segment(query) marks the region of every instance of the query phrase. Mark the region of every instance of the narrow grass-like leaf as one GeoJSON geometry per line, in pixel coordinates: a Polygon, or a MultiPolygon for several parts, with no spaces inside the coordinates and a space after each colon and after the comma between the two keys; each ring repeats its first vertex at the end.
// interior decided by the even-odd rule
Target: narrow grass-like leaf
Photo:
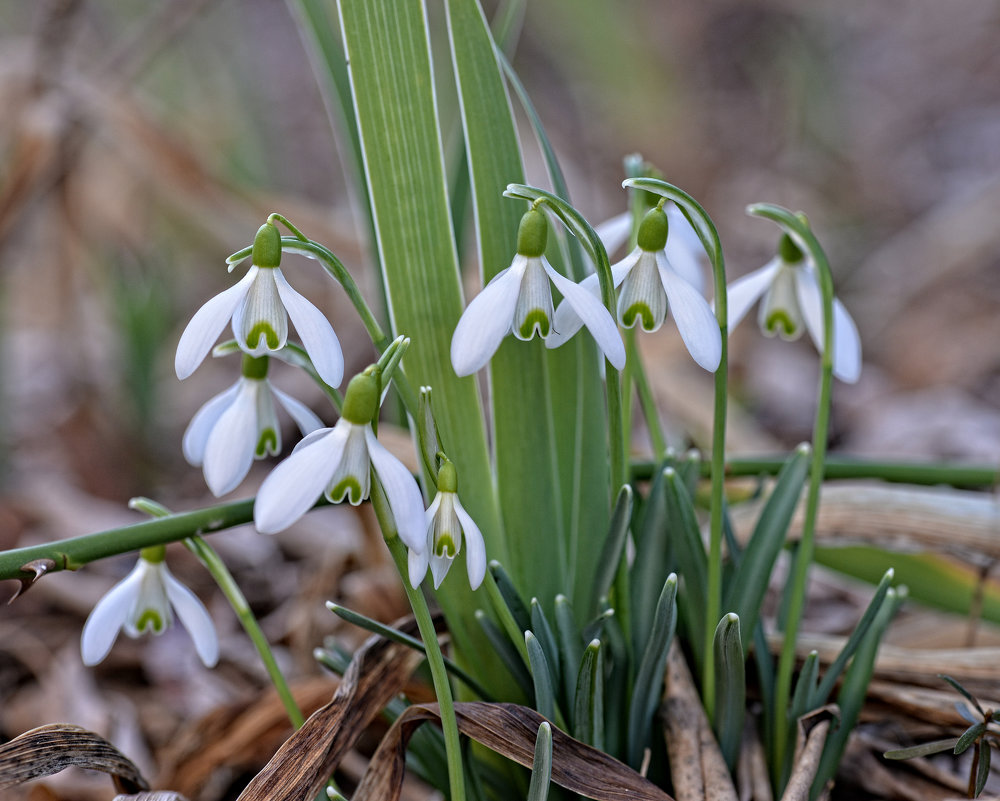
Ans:
{"type": "Polygon", "coordinates": [[[592,591],[588,606],[591,614],[596,613],[600,606],[600,599],[607,596],[613,582],[624,551],[631,518],[633,493],[630,486],[624,485],[619,492],[611,517],[611,521],[597,565],[597,570],[591,585],[592,591]]]}
{"type": "Polygon", "coordinates": [[[978,797],[984,790],[989,776],[991,760],[991,748],[988,740],[984,739],[978,744],[978,760],[974,790],[974,796],[978,797]]]}
{"type": "Polygon", "coordinates": [[[808,706],[810,698],[815,695],[818,681],[818,669],[819,665],[818,652],[814,650],[807,655],[797,680],[788,713],[789,720],[793,722],[811,710],[808,706]]]}
{"type": "Polygon", "coordinates": [[[696,495],[698,482],[700,477],[701,462],[702,460],[700,451],[696,449],[691,449],[685,453],[683,457],[677,463],[677,471],[689,494],[693,499],[696,495]]]}
{"type": "Polygon", "coordinates": [[[525,663],[519,652],[500,628],[481,611],[477,609],[476,620],[485,634],[488,644],[499,658],[507,671],[524,693],[526,697],[531,697],[533,692],[533,682],[525,663]]]}
{"type": "MultiPolygon", "coordinates": [[[[971,724],[979,723],[980,719],[976,717],[965,703],[954,701],[954,707],[957,713],[965,720],[971,724]]],[[[1000,712],[995,712],[993,716],[1000,715],[1000,712]]],[[[997,717],[992,717],[992,720],[997,720],[997,717]]]]}
{"type": "Polygon", "coordinates": [[[926,756],[953,750],[959,738],[948,738],[942,740],[934,741],[906,748],[891,750],[883,753],[883,758],[894,760],[902,760],[926,756]]]}
{"type": "Polygon", "coordinates": [[[769,649],[763,625],[759,620],[754,631],[754,641],[753,645],[754,659],[757,668],[758,686],[761,697],[762,715],[763,742],[766,750],[770,750],[773,743],[775,706],[774,702],[775,690],[775,661],[769,649]]]}
{"type": "Polygon", "coordinates": [[[635,769],[639,768],[643,751],[649,744],[652,718],[660,698],[667,656],[676,626],[677,612],[676,602],[677,588],[677,575],[671,574],[664,582],[655,611],[652,629],[635,678],[628,719],[628,733],[627,762],[635,769]]]}
{"type": "Polygon", "coordinates": [[[669,572],[668,567],[672,554],[671,539],[668,535],[665,471],[671,467],[665,466],[656,473],[641,513],[641,520],[636,530],[636,554],[630,570],[632,647],[633,653],[640,654],[644,652],[651,628],[658,596],[661,591],[664,578],[669,572]]]}
{"type": "Polygon", "coordinates": [[[987,727],[985,723],[981,722],[969,727],[958,739],[952,752],[956,755],[962,754],[978,740],[986,731],[987,727]]]}
{"type": "Polygon", "coordinates": [[[676,556],[676,571],[683,581],[683,591],[680,604],[680,614],[687,623],[698,667],[708,655],[703,654],[700,633],[704,629],[707,592],[707,560],[703,543],[692,503],[685,487],[674,470],[669,468],[665,471],[664,482],[669,532],[676,556]]]}
{"type": "Polygon", "coordinates": [[[952,677],[945,674],[938,674],[938,677],[942,679],[969,701],[984,718],[986,714],[979,702],[962,684],[952,677]]]}
{"type": "Polygon", "coordinates": [[[551,725],[547,722],[542,722],[539,727],[536,738],[531,777],[526,801],[546,801],[551,778],[552,758],[552,736],[551,725]]]}
{"type": "Polygon", "coordinates": [[[604,749],[611,753],[623,753],[626,746],[628,723],[627,716],[629,707],[627,694],[634,670],[625,635],[620,624],[620,616],[612,615],[606,620],[602,637],[604,672],[604,749]]]}
{"type": "Polygon", "coordinates": [[[561,675],[558,694],[565,710],[571,709],[572,694],[575,685],[576,669],[580,662],[583,640],[579,631],[571,604],[566,596],[559,594],[555,600],[555,626],[560,654],[561,675]]]}
{"type": "Polygon", "coordinates": [[[732,609],[740,616],[745,631],[752,631],[756,626],[761,606],[775,562],[787,536],[788,529],[808,473],[810,449],[806,446],[800,446],[784,466],[767,501],[762,510],[730,584],[731,589],[724,603],[726,607],[732,609]]]}
{"type": "Polygon", "coordinates": [[[542,646],[534,634],[530,631],[525,631],[525,643],[528,654],[533,685],[536,710],[549,720],[555,720],[555,699],[554,690],[551,678],[551,669],[542,646]]]}
{"type": "Polygon", "coordinates": [[[553,687],[558,686],[561,675],[560,650],[553,630],[538,599],[532,597],[531,604],[531,629],[539,640],[541,646],[545,654],[553,687]]]}
{"type": "Polygon", "coordinates": [[[826,672],[816,691],[810,698],[809,708],[814,708],[823,704],[835,685],[848,662],[859,647],[870,627],[878,615],[885,600],[894,576],[893,570],[889,569],[884,575],[878,586],[872,599],[859,622],[830,667],[826,672]]]}
{"type": "Polygon", "coordinates": [[[583,628],[581,635],[581,642],[589,642],[595,639],[601,639],[606,627],[608,620],[615,616],[615,610],[611,607],[606,608],[583,628]]]}
{"type": "Polygon", "coordinates": [[[528,608],[509,575],[500,563],[494,560],[490,562],[489,568],[501,595],[504,603],[521,631],[531,628],[531,618],[528,608]]]}
{"type": "Polygon", "coordinates": [[[575,738],[596,748],[603,748],[604,713],[603,708],[603,687],[604,681],[603,672],[602,645],[599,640],[594,640],[585,649],[578,674],[575,693],[573,727],[575,738]]]}
{"type": "Polygon", "coordinates": [[[720,621],[716,629],[714,643],[716,701],[714,726],[719,745],[730,771],[734,770],[739,754],[743,733],[746,702],[746,685],[745,660],[741,639],[739,616],[728,612],[720,621]]]}

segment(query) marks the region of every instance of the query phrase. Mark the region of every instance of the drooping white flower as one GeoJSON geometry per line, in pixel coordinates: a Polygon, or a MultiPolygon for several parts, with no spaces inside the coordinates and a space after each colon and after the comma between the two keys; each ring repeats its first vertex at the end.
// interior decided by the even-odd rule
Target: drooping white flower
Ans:
{"type": "Polygon", "coordinates": [[[281,238],[276,226],[268,222],[257,232],[252,252],[252,266],[245,276],[235,285],[212,298],[197,311],[181,335],[175,357],[175,371],[180,379],[188,378],[201,363],[230,320],[235,339],[243,351],[256,357],[279,350],[287,343],[289,316],[318,374],[329,385],[338,387],[343,378],[344,362],[340,343],[328,320],[315,306],[290,286],[280,270],[281,238]]]}
{"type": "Polygon", "coordinates": [[[334,427],[314,431],[298,443],[293,452],[270,473],[261,486],[254,505],[254,522],[260,533],[276,533],[290,526],[307,512],[323,494],[334,504],[348,499],[352,505],[359,505],[369,494],[372,468],[383,488],[402,540],[411,549],[422,550],[425,546],[423,501],[416,481],[404,465],[378,442],[371,425],[378,401],[376,382],[371,375],[361,374],[351,380],[345,397],[341,418],[334,427]]]}
{"type": "MultiPolygon", "coordinates": [[[[625,327],[632,327],[638,322],[645,331],[656,331],[662,324],[669,308],[686,347],[696,362],[705,369],[713,372],[718,368],[721,358],[721,331],[710,306],[701,293],[675,270],[664,252],[669,228],[667,214],[658,206],[647,213],[640,225],[637,246],[629,255],[611,267],[614,287],[621,287],[617,308],[618,320],[625,327]]],[[[581,322],[573,307],[562,302],[556,312],[554,323],[555,332],[545,344],[556,347],[579,330],[581,322]]],[[[600,293],[599,280],[596,274],[582,281],[580,286],[596,294],[600,293]]]]}
{"type": "MultiPolygon", "coordinates": [[[[805,328],[819,351],[823,350],[823,323],[822,296],[814,266],[787,235],[783,235],[777,256],[761,268],[733,282],[727,289],[728,328],[731,332],[758,299],[762,299],[758,320],[764,335],[796,340],[805,328]]],[[[841,302],[833,298],[833,374],[847,383],[855,383],[860,375],[862,363],[860,337],[855,323],[841,302]]]]}
{"type": "Polygon", "coordinates": [[[191,465],[202,466],[206,482],[213,494],[218,497],[235,489],[247,475],[254,460],[281,452],[281,435],[276,413],[275,400],[286,410],[296,423],[304,436],[324,426],[322,421],[305,405],[271,385],[267,378],[268,358],[244,355],[242,373],[237,383],[202,406],[192,419],[183,436],[183,454],[191,465]]]}
{"type": "Polygon", "coordinates": [[[478,527],[459,501],[457,493],[457,478],[455,469],[450,461],[444,460],[438,475],[438,492],[426,513],[426,546],[422,551],[410,550],[408,556],[408,571],[411,584],[415,589],[422,582],[429,565],[435,589],[439,587],[448,572],[455,557],[461,549],[464,534],[466,550],[466,564],[470,587],[474,590],[478,588],[485,577],[486,565],[485,541],[478,527]]]}
{"type": "Polygon", "coordinates": [[[564,297],[564,304],[572,307],[582,325],[586,326],[607,358],[616,369],[621,369],[625,362],[624,345],[613,318],[594,295],[555,271],[544,256],[548,224],[543,212],[533,208],[523,216],[519,229],[517,251],[510,267],[497,274],[469,304],[454,331],[451,346],[452,365],[459,376],[471,375],[487,364],[507,334],[512,333],[519,339],[527,341],[539,334],[548,344],[552,329],[553,309],[550,280],[564,297]]]}
{"type": "Polygon", "coordinates": [[[141,556],[136,566],[127,577],[117,584],[98,602],[85,623],[81,637],[81,652],[84,664],[91,666],[98,664],[107,656],[121,629],[130,637],[136,638],[145,633],[162,634],[173,622],[173,609],[191,637],[199,657],[207,667],[215,666],[219,655],[219,643],[212,621],[205,607],[193,592],[174,578],[164,562],[147,559],[141,556]]]}

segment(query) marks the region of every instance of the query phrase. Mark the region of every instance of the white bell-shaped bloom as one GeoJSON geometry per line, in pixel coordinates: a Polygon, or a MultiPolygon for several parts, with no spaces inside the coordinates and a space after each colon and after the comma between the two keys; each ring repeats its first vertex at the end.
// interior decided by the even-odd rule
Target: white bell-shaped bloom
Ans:
{"type": "Polygon", "coordinates": [[[456,491],[455,470],[450,461],[445,461],[439,472],[438,492],[425,514],[426,522],[426,547],[421,551],[410,549],[408,556],[408,571],[411,584],[415,589],[422,582],[429,565],[435,589],[439,588],[465,540],[467,574],[471,589],[476,590],[484,580],[487,562],[484,539],[477,525],[461,504],[456,491]]]}
{"type": "Polygon", "coordinates": [[[625,349],[615,322],[596,296],[557,272],[543,255],[547,236],[547,222],[543,211],[531,210],[523,216],[519,231],[517,252],[510,267],[497,274],[469,304],[456,326],[451,343],[451,360],[456,373],[461,376],[471,375],[487,364],[508,334],[512,333],[521,340],[529,340],[538,334],[548,343],[552,331],[553,309],[550,280],[564,297],[564,304],[572,307],[582,326],[586,326],[607,358],[617,370],[625,364],[625,349]]]}
{"type": "Polygon", "coordinates": [[[369,494],[372,469],[383,488],[402,540],[411,549],[421,550],[425,547],[424,526],[424,509],[421,494],[414,478],[403,464],[378,442],[371,425],[378,399],[374,379],[363,374],[352,379],[345,398],[342,417],[334,427],[314,431],[298,443],[291,455],[277,466],[262,483],[254,504],[254,522],[260,533],[276,533],[290,526],[312,508],[323,494],[334,504],[347,499],[353,505],[359,505],[369,494]]]}
{"type": "MultiPolygon", "coordinates": [[[[655,331],[663,324],[669,308],[689,353],[700,366],[712,372],[718,368],[721,358],[721,331],[710,306],[699,290],[679,274],[668,259],[664,250],[669,228],[666,212],[659,208],[653,208],[640,224],[639,243],[629,255],[611,267],[614,288],[622,287],[617,306],[618,321],[625,327],[632,327],[638,322],[645,331],[655,331]]],[[[556,311],[553,334],[545,343],[551,347],[557,347],[579,329],[581,322],[573,307],[563,302],[556,311]]],[[[600,292],[599,279],[595,273],[579,285],[597,296],[600,292]]]]}
{"type": "Polygon", "coordinates": [[[219,644],[213,623],[205,607],[193,592],[174,578],[164,562],[148,560],[140,557],[136,566],[127,577],[117,584],[98,602],[84,625],[81,638],[81,651],[84,664],[91,666],[98,664],[107,656],[121,629],[130,637],[136,638],[145,633],[162,634],[173,622],[173,609],[191,637],[201,661],[209,668],[218,662],[219,644]]]}
{"type": "Polygon", "coordinates": [[[322,421],[305,405],[272,386],[266,376],[266,357],[257,359],[245,355],[243,374],[235,385],[206,402],[193,417],[183,436],[183,452],[187,461],[194,466],[202,466],[206,483],[216,497],[232,491],[243,481],[255,460],[280,453],[282,445],[275,400],[289,413],[304,436],[324,426],[322,421]]]}
{"type": "Polygon", "coordinates": [[[259,230],[254,243],[251,268],[237,284],[212,298],[197,311],[181,335],[175,357],[175,371],[180,379],[188,378],[201,363],[230,320],[234,336],[242,351],[254,356],[259,356],[282,349],[287,342],[289,317],[295,326],[304,348],[321,378],[330,386],[339,386],[343,378],[344,361],[340,343],[328,320],[315,306],[290,286],[280,270],[281,242],[277,228],[269,222],[259,230]]]}
{"type": "MultiPolygon", "coordinates": [[[[814,267],[787,237],[783,237],[779,255],[762,267],[733,282],[727,289],[728,328],[731,332],[757,300],[761,299],[758,321],[764,334],[790,340],[798,339],[805,327],[819,352],[823,349],[823,324],[822,295],[814,267]]],[[[855,383],[860,376],[862,362],[860,337],[855,323],[841,302],[834,297],[833,306],[833,374],[846,383],[855,383]]]]}

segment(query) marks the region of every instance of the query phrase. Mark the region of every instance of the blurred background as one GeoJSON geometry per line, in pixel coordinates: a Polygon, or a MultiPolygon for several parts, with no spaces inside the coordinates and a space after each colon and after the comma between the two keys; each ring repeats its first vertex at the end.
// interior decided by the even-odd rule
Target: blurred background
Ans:
{"type": "MultiPolygon", "coordinates": [[[[269,212],[279,211],[340,256],[373,302],[379,299],[352,174],[297,25],[296,4],[267,0],[124,2],[117,0],[0,0],[0,542],[3,549],[135,522],[126,501],[144,493],[179,511],[212,502],[199,471],[182,461],[179,438],[196,408],[235,379],[234,358],[205,365],[183,384],[173,374],[172,357],[180,331],[198,306],[231,283],[223,259],[248,243],[269,212]]],[[[1000,8],[994,3],[943,3],[932,0],[725,0],[681,1],[532,0],[523,19],[512,59],[560,156],[574,202],[594,224],[624,210],[622,157],[637,151],[700,201],[719,226],[731,279],[759,267],[775,252],[776,228],[744,215],[746,204],[765,200],[805,211],[831,260],[838,294],[858,322],[866,361],[859,384],[834,388],[833,450],[857,455],[994,464],[1000,453],[1000,270],[1000,8]]],[[[222,668],[203,671],[178,628],[154,642],[121,642],[96,672],[81,668],[78,651],[79,628],[95,601],[132,566],[131,556],[45,581],[0,615],[0,736],[8,738],[39,724],[66,719],[112,735],[149,772],[179,790],[193,755],[234,720],[267,684],[231,614],[187,551],[175,550],[170,565],[209,603],[223,639],[222,668]]],[[[322,510],[279,541],[239,530],[212,538],[243,585],[303,695],[320,704],[330,692],[311,659],[311,648],[338,627],[321,602],[330,596],[383,620],[404,613],[394,574],[365,510],[322,510]]],[[[792,345],[763,338],[750,319],[733,335],[731,452],[781,452],[810,437],[818,361],[808,338],[792,345]]],[[[676,445],[705,442],[712,380],[689,361],[671,324],[642,340],[664,420],[676,445]]],[[[245,741],[206,756],[199,799],[227,798],[284,735],[280,709],[266,695],[254,702],[272,710],[245,741]]],[[[356,369],[371,361],[371,348],[342,293],[313,264],[289,255],[283,265],[290,280],[328,312],[356,369]]],[[[106,783],[75,777],[30,789],[31,798],[108,798],[106,783]]],[[[336,419],[308,382],[278,364],[271,376],[281,388],[310,403],[329,425],[336,419]]],[[[529,180],[546,185],[537,146],[523,125],[529,180]]],[[[441,99],[445,140],[457,134],[455,106],[443,81],[441,99]]],[[[435,46],[446,45],[440,3],[429,0],[435,46]]],[[[248,497],[268,467],[260,464],[234,497],[248,497]]]]}

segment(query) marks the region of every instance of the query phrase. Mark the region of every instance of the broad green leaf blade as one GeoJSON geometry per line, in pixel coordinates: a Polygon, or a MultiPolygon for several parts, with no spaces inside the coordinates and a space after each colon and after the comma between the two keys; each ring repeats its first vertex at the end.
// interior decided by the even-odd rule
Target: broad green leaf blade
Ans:
{"type": "Polygon", "coordinates": [[[576,667],[580,662],[583,639],[577,627],[574,612],[568,598],[560,593],[555,600],[555,626],[560,656],[561,671],[559,696],[565,710],[570,710],[576,675],[576,667]]]}
{"type": "Polygon", "coordinates": [[[901,749],[896,749],[882,753],[884,758],[894,760],[901,760],[926,756],[953,750],[959,738],[949,738],[901,749]]]}
{"type": "Polygon", "coordinates": [[[662,695],[662,687],[667,656],[676,626],[677,611],[676,607],[677,575],[671,574],[664,583],[655,610],[652,629],[635,678],[628,721],[627,763],[637,770],[641,763],[643,751],[649,744],[653,715],[662,695]]]}
{"type": "MultiPolygon", "coordinates": [[[[458,472],[461,501],[483,531],[490,557],[504,560],[507,554],[495,498],[481,405],[475,379],[456,377],[450,365],[450,336],[463,309],[458,264],[452,232],[424,9],[420,0],[340,0],[339,7],[352,94],[380,260],[393,334],[404,333],[413,339],[404,363],[411,386],[432,386],[439,413],[439,438],[458,472]]],[[[495,668],[481,659],[486,652],[472,617],[475,603],[464,577],[464,565],[456,564],[457,573],[437,593],[460,655],[472,665],[477,676],[491,675],[495,668]]]]}
{"type": "Polygon", "coordinates": [[[960,755],[970,748],[986,731],[987,727],[985,723],[979,722],[966,730],[958,739],[952,752],[956,755],[960,755]]]}
{"type": "Polygon", "coordinates": [[[745,659],[741,638],[739,617],[733,613],[727,613],[720,621],[716,629],[714,643],[716,702],[714,727],[722,752],[730,771],[734,770],[739,754],[743,733],[746,702],[746,686],[745,659]]]}
{"type": "Polygon", "coordinates": [[[552,736],[551,727],[548,722],[542,722],[539,727],[537,734],[530,783],[526,801],[546,801],[550,784],[552,761],[552,736]]]}
{"type": "Polygon", "coordinates": [[[535,709],[549,720],[555,720],[555,698],[551,675],[551,669],[543,648],[536,636],[530,631],[525,631],[525,643],[529,659],[529,665],[534,689],[535,709]]]}
{"type": "Polygon", "coordinates": [[[626,485],[620,489],[612,515],[610,525],[597,564],[597,571],[591,582],[591,596],[588,608],[588,614],[596,614],[600,607],[600,599],[607,596],[613,582],[623,555],[631,518],[633,493],[630,486],[626,485]]]}
{"type": "Polygon", "coordinates": [[[586,648],[581,662],[576,685],[573,721],[574,738],[597,748],[603,748],[603,692],[604,686],[602,651],[602,643],[598,640],[593,640],[586,648]]]}

